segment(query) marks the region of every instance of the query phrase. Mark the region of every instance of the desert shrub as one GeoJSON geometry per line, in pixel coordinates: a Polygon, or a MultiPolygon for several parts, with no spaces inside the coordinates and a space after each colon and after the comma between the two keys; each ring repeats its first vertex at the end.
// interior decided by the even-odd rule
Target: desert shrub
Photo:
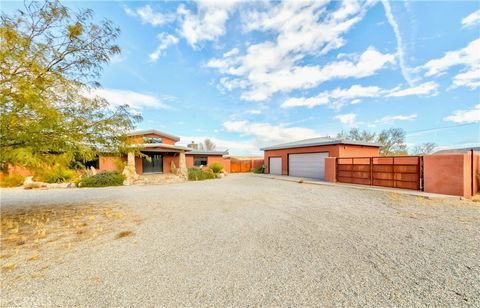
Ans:
{"type": "Polygon", "coordinates": [[[218,162],[213,162],[213,163],[209,165],[209,167],[212,171],[214,173],[219,173],[223,170],[223,166],[218,162]]]}
{"type": "Polygon", "coordinates": [[[70,181],[75,180],[76,176],[75,170],[69,169],[60,165],[49,168],[44,168],[37,171],[37,175],[35,177],[37,180],[48,183],[61,183],[70,181]]]}
{"type": "Polygon", "coordinates": [[[210,171],[201,170],[203,169],[193,168],[189,168],[188,171],[188,179],[191,181],[197,181],[210,179],[214,179],[217,177],[215,173],[209,170],[210,171]]]}
{"type": "Polygon", "coordinates": [[[24,177],[20,175],[6,175],[0,182],[0,187],[15,187],[20,186],[22,185],[24,181],[24,177]]]}
{"type": "Polygon", "coordinates": [[[78,187],[98,187],[115,186],[119,186],[123,185],[123,182],[125,178],[120,172],[114,172],[104,171],[95,175],[86,177],[81,179],[78,183],[78,187]]]}
{"type": "Polygon", "coordinates": [[[265,169],[265,166],[262,164],[261,166],[253,170],[253,172],[259,174],[263,174],[265,169]]]}

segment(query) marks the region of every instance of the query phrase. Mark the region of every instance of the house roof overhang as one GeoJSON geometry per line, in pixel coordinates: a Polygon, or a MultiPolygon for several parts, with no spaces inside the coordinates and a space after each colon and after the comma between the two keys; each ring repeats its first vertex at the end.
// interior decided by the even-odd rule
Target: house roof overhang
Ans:
{"type": "Polygon", "coordinates": [[[173,140],[177,143],[180,139],[180,137],[163,132],[158,130],[153,129],[149,129],[147,130],[139,130],[128,133],[127,136],[133,137],[134,136],[140,136],[149,134],[153,134],[168,138],[173,140]]]}

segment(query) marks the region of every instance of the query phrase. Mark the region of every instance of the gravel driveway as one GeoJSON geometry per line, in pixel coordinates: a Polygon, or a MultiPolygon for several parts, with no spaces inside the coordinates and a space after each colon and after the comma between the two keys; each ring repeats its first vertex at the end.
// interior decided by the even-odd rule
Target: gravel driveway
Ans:
{"type": "Polygon", "coordinates": [[[431,200],[385,192],[367,191],[343,187],[308,185],[244,175],[229,175],[225,179],[179,184],[119,187],[114,188],[29,191],[11,189],[2,191],[2,210],[32,206],[110,203],[141,217],[141,221],[127,226],[135,235],[115,240],[113,234],[106,234],[88,242],[84,242],[60,256],[45,256],[48,267],[42,269],[42,275],[33,280],[26,269],[2,274],[1,306],[79,306],[86,307],[137,306],[145,307],[162,306],[443,306],[480,306],[480,208],[478,203],[447,200],[431,200]]]}

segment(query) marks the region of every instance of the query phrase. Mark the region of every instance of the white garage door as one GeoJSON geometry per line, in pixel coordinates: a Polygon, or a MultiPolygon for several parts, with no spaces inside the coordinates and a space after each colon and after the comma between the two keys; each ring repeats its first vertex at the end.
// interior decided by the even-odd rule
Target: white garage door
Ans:
{"type": "Polygon", "coordinates": [[[289,175],[293,176],[317,179],[324,179],[325,167],[325,158],[328,157],[328,153],[307,153],[303,154],[289,154],[289,175]]]}
{"type": "Polygon", "coordinates": [[[282,175],[282,161],[281,157],[270,157],[269,160],[269,173],[273,175],[282,175]]]}

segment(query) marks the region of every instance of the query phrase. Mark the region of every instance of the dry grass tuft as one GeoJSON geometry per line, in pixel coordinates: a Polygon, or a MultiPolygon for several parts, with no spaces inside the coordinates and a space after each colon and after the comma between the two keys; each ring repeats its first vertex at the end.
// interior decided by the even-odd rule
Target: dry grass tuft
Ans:
{"type": "Polygon", "coordinates": [[[14,270],[17,266],[17,264],[15,263],[8,263],[4,265],[1,268],[2,272],[5,272],[14,270]]]}
{"type": "Polygon", "coordinates": [[[130,236],[133,236],[134,234],[134,232],[129,230],[127,231],[123,231],[118,233],[115,238],[118,239],[130,236]]]}

